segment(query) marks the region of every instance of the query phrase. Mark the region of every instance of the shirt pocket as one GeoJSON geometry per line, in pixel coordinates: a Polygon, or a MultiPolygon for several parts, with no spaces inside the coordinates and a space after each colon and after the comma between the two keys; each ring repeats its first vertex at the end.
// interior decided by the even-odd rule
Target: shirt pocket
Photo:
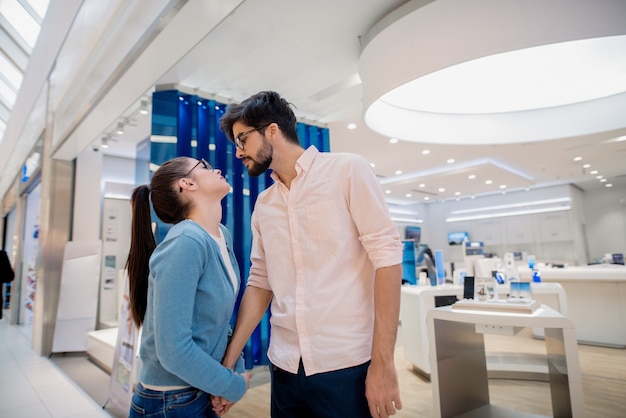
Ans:
{"type": "Polygon", "coordinates": [[[339,233],[339,220],[338,211],[336,205],[333,201],[323,201],[307,206],[306,208],[308,232],[311,239],[316,240],[330,240],[337,237],[339,233]]]}

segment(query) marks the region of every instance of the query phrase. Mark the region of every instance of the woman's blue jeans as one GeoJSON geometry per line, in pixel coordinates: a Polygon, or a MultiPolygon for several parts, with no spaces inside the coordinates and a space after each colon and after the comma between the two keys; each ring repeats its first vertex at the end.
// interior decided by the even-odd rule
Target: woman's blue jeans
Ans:
{"type": "Polygon", "coordinates": [[[189,388],[167,391],[156,391],[144,388],[139,382],[133,395],[129,414],[129,418],[213,418],[218,416],[212,411],[209,394],[195,388],[189,388]]]}

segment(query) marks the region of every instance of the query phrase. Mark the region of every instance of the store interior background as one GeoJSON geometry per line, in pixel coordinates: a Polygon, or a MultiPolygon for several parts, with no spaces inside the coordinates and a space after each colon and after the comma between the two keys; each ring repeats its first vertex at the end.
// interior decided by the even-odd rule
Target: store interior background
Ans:
{"type": "MultiPolygon", "coordinates": [[[[121,234],[115,243],[105,241],[111,213],[117,213],[117,229],[127,232],[130,213],[127,200],[134,185],[149,181],[143,168],[148,164],[150,141],[169,141],[151,136],[150,104],[153,91],[175,89],[228,103],[238,102],[261,90],[276,90],[294,104],[301,122],[329,128],[331,151],[361,153],[371,162],[403,237],[405,226],[421,226],[421,242],[443,252],[446,263],[463,261],[458,247],[447,244],[448,232],[467,231],[472,241],[484,241],[485,251],[501,257],[507,252],[534,254],[539,262],[581,266],[600,260],[608,253],[626,253],[626,109],[626,65],[621,61],[621,91],[610,96],[610,110],[588,111],[585,118],[542,120],[540,125],[581,129],[578,134],[512,142],[504,137],[475,145],[426,134],[399,138],[374,131],[365,123],[364,114],[377,92],[406,77],[407,58],[415,74],[431,72],[434,67],[480,57],[488,46],[502,51],[551,41],[626,35],[626,9],[620,1],[552,1],[549,5],[512,1],[482,2],[371,0],[296,2],[288,0],[142,0],[136,1],[52,0],[42,23],[40,35],[23,65],[23,80],[4,116],[6,124],[0,144],[0,190],[4,220],[2,227],[3,243],[15,265],[18,276],[12,302],[25,301],[27,276],[35,277],[38,296],[32,319],[33,350],[45,356],[51,352],[65,242],[103,240],[103,255],[115,255],[121,269],[129,241],[121,234]],[[430,10],[434,25],[416,29],[413,35],[399,34],[386,59],[374,56],[387,26],[418,10],[430,10]],[[466,210],[477,218],[446,222],[466,210]],[[521,210],[529,212],[506,216],[502,213],[521,210]],[[28,240],[36,228],[37,241],[28,240]],[[411,36],[422,41],[410,45],[411,36]],[[621,113],[621,122],[611,119],[621,113]]],[[[120,289],[100,293],[97,329],[116,325],[120,289]]],[[[11,308],[11,323],[27,326],[18,309],[11,308]]],[[[589,106],[607,97],[582,103],[589,106]]]]}

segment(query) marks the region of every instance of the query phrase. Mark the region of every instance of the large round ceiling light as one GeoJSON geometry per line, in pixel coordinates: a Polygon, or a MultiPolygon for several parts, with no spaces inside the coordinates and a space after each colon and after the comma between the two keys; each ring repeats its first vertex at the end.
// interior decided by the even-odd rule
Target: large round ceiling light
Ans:
{"type": "Polygon", "coordinates": [[[410,1],[378,23],[367,35],[358,67],[363,84],[366,122],[370,128],[384,135],[412,141],[454,144],[474,144],[531,142],[617,130],[626,128],[626,24],[626,2],[611,0],[586,1],[554,0],[547,2],[520,2],[516,0],[483,0],[476,2],[438,0],[424,5],[424,1],[410,1]]]}
{"type": "Polygon", "coordinates": [[[626,92],[626,36],[618,36],[581,40],[554,44],[497,54],[459,64],[424,76],[403,85],[382,96],[380,100],[394,106],[427,112],[467,114],[484,113],[495,113],[538,109],[571,104],[608,97],[612,95],[626,92]]]}

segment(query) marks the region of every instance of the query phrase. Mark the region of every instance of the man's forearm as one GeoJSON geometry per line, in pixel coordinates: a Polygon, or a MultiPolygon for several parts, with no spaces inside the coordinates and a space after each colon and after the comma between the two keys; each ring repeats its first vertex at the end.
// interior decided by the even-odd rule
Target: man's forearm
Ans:
{"type": "Polygon", "coordinates": [[[395,347],[400,307],[400,293],[402,272],[401,264],[377,269],[374,286],[375,318],[372,352],[372,361],[393,361],[393,355],[395,347]]]}
{"type": "Polygon", "coordinates": [[[252,286],[249,286],[245,289],[239,309],[235,326],[233,333],[222,362],[225,366],[233,369],[244,347],[250,336],[262,318],[272,298],[272,292],[267,290],[252,286]]]}

